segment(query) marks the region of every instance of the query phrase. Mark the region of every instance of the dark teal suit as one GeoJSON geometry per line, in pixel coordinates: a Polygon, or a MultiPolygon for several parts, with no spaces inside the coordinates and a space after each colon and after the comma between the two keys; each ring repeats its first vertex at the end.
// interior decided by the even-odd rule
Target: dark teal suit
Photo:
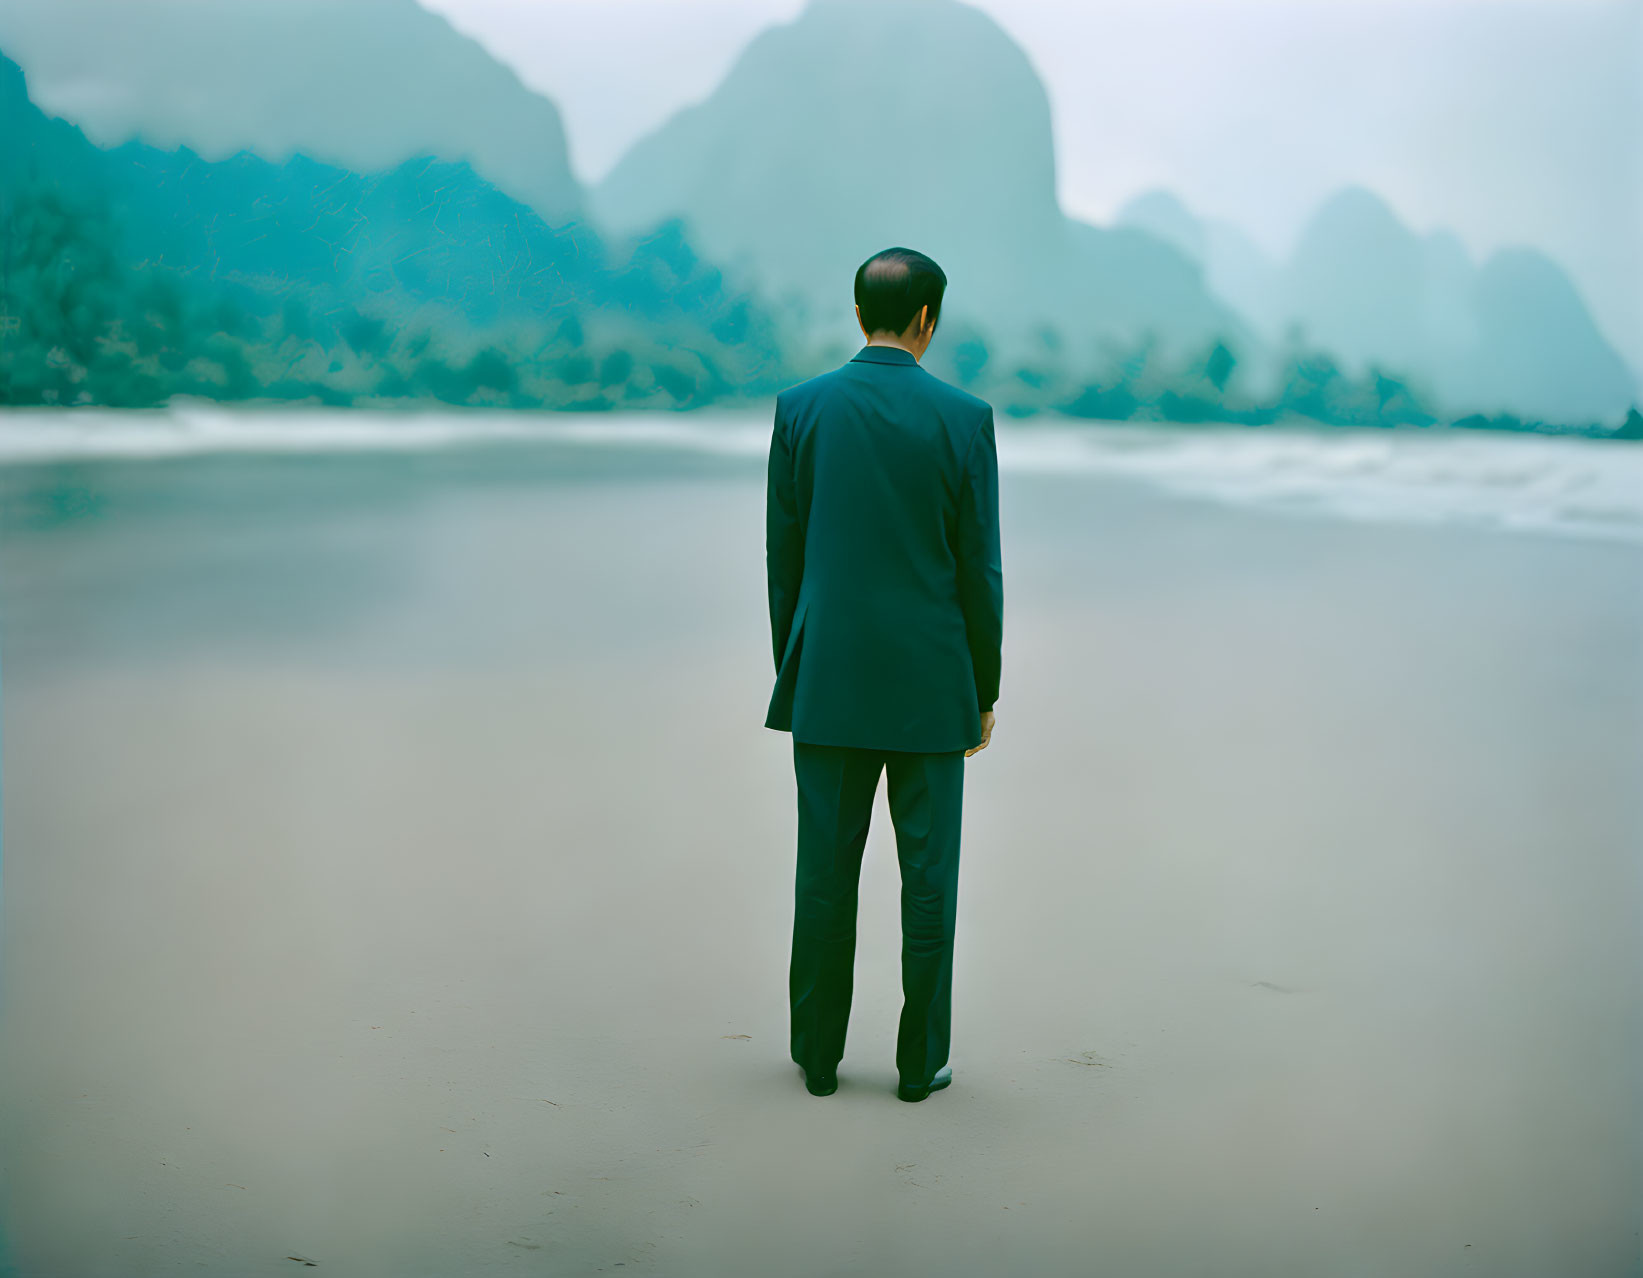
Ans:
{"type": "Polygon", "coordinates": [[[979,711],[993,708],[1000,680],[1002,593],[993,412],[988,403],[936,378],[900,347],[866,346],[848,363],[779,394],[769,460],[766,543],[770,616],[778,676],[765,723],[808,743],[928,752],[968,749],[981,741],[979,711]]]}
{"type": "Polygon", "coordinates": [[[766,538],[768,593],[776,677],[765,724],[792,733],[800,819],[790,991],[793,1058],[808,1070],[833,1069],[842,1056],[852,990],[857,888],[874,793],[884,771],[902,875],[904,1003],[896,1049],[901,1081],[925,1083],[947,1059],[964,751],[981,741],[980,711],[992,709],[999,691],[1003,609],[996,444],[991,406],[925,371],[903,348],[868,345],[844,365],[779,394],[769,456],[766,538]]]}

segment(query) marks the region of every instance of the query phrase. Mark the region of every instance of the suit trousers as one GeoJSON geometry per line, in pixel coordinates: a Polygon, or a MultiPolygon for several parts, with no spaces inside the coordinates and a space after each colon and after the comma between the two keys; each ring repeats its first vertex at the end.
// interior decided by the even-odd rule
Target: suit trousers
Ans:
{"type": "Polygon", "coordinates": [[[918,753],[820,745],[793,741],[798,803],[798,826],[794,924],[789,979],[792,1059],[808,1072],[833,1070],[842,1058],[852,997],[859,876],[878,779],[885,772],[901,877],[901,976],[904,1000],[898,1028],[896,1062],[901,1082],[925,1083],[949,1060],[951,993],[965,752],[918,753]]]}

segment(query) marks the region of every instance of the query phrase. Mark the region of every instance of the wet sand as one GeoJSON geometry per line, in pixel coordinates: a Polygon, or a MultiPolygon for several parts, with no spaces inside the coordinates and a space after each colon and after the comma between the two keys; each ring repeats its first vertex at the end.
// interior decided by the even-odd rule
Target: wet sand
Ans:
{"type": "Polygon", "coordinates": [[[274,1274],[410,1275],[647,1273],[676,1278],[783,1275],[1617,1275],[1638,1273],[1643,1174],[1643,552],[1635,546],[1488,530],[1367,524],[1239,511],[1089,476],[1004,477],[1005,669],[993,746],[969,761],[955,969],[953,1086],[916,1106],[895,1100],[897,867],[881,788],[863,874],[854,1013],[836,1095],[809,1097],[787,1055],[786,985],[795,820],[788,738],[760,726],[770,683],[758,463],[541,448],[402,458],[216,459],[12,469],[0,477],[4,807],[0,1190],[19,1275],[274,1274]]]}

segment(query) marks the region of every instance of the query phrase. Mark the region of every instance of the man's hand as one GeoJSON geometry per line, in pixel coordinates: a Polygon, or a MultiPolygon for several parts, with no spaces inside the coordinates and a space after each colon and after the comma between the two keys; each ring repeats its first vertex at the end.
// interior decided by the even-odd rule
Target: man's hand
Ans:
{"type": "Polygon", "coordinates": [[[982,732],[982,739],[978,745],[966,750],[965,755],[968,757],[985,748],[989,743],[995,720],[995,715],[994,711],[989,710],[981,712],[980,717],[982,732]]]}

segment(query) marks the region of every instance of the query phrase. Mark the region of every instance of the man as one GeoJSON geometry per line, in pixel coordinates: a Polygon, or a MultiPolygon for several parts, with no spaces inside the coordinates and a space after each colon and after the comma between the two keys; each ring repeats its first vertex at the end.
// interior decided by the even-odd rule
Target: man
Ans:
{"type": "Polygon", "coordinates": [[[918,363],[935,334],[947,278],[924,254],[898,246],[873,255],[855,273],[856,315],[867,343],[849,362],[779,394],[769,456],[766,541],[768,590],[776,675],[765,726],[792,733],[798,800],[797,875],[790,973],[791,1053],[813,1095],[836,1091],[852,994],[859,874],[878,777],[885,772],[902,880],[902,1007],[896,1051],[900,1099],[916,1102],[949,1083],[950,1008],[964,760],[989,744],[1000,677],[1003,604],[993,410],[987,403],[932,376],[918,363]]]}

